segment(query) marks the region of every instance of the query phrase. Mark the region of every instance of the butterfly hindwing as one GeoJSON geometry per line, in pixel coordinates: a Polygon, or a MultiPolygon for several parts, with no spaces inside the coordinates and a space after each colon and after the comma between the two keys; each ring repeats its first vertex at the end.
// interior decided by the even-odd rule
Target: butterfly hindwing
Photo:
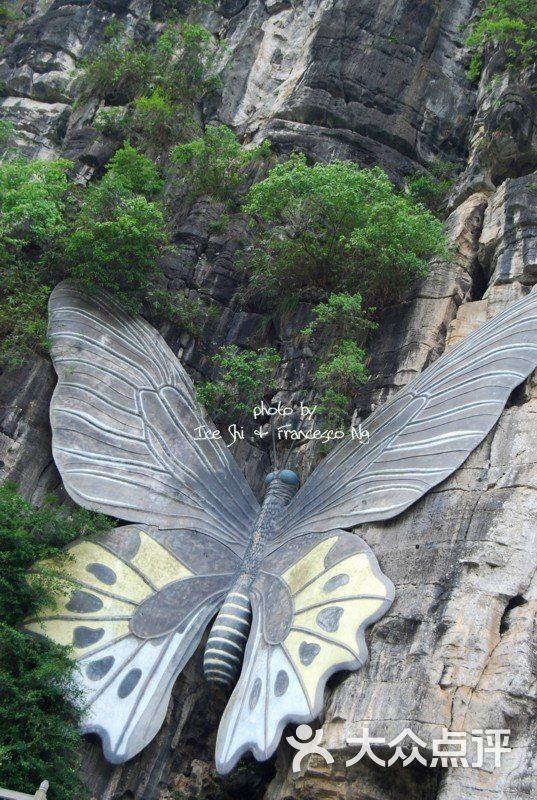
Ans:
{"type": "Polygon", "coordinates": [[[323,536],[315,535],[304,536],[277,548],[265,558],[251,592],[253,620],[241,676],[225,711],[218,734],[216,760],[219,771],[228,772],[244,752],[250,749],[258,760],[266,760],[276,749],[284,726],[289,722],[305,722],[313,720],[321,712],[325,683],[337,671],[359,669],[368,658],[364,629],[388,610],[394,595],[393,585],[382,573],[374,555],[367,545],[357,537],[343,531],[332,531],[323,536]]]}
{"type": "Polygon", "coordinates": [[[25,629],[35,634],[44,635],[61,644],[70,646],[77,663],[77,681],[82,691],[85,710],[82,731],[96,733],[101,737],[106,758],[114,764],[130,759],[151,741],[161,727],[175,680],[196,648],[208,623],[229,589],[240,560],[226,547],[217,545],[197,531],[161,531],[132,525],[122,527],[96,538],[76,542],[68,550],[70,558],[62,571],[67,572],[69,586],[53,608],[43,613],[39,620],[26,620],[25,629]]]}

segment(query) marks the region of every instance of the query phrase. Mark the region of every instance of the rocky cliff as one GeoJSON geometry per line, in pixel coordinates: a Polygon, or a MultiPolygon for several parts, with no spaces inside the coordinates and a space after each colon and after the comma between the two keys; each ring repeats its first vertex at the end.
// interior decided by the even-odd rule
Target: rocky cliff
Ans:
{"type": "MultiPolygon", "coordinates": [[[[394,521],[359,529],[397,589],[392,610],[370,631],[370,663],[361,671],[332,682],[321,723],[336,762],[329,766],[313,756],[298,776],[290,769],[291,749],[284,743],[271,763],[246,762],[225,780],[214,775],[212,764],[216,727],[226,699],[202,682],[199,652],[178,682],[164,729],[142,755],[120,768],[103,763],[98,743],[88,741],[81,760],[88,784],[95,798],[228,800],[232,798],[368,800],[511,800],[537,797],[535,610],[537,606],[536,550],[537,482],[535,455],[537,396],[532,380],[515,392],[497,427],[452,478],[394,521]],[[385,769],[366,759],[347,769],[348,736],[358,736],[365,723],[373,736],[392,739],[408,727],[428,743],[446,728],[457,731],[493,728],[511,728],[511,750],[496,769],[487,756],[482,768],[425,767],[417,763],[385,769]]],[[[467,80],[466,30],[478,3],[471,0],[222,0],[198,11],[205,25],[226,42],[221,92],[204,110],[206,119],[226,122],[245,142],[269,138],[280,155],[299,149],[314,159],[349,158],[365,165],[381,165],[396,182],[415,170],[425,170],[439,155],[457,164],[459,176],[451,192],[446,227],[454,247],[449,259],[432,262],[428,276],[411,288],[402,304],[386,309],[369,343],[371,380],[356,398],[356,416],[361,419],[455,342],[530,288],[537,280],[537,134],[534,70],[516,76],[504,70],[502,50],[489,53],[479,86],[467,80]]],[[[112,16],[144,37],[160,24],[166,9],[160,0],[29,0],[21,5],[21,21],[11,23],[0,61],[0,112],[15,125],[19,145],[36,157],[64,155],[74,160],[81,182],[100,172],[114,146],[91,125],[99,102],[90,98],[76,104],[73,69],[100,41],[112,16]]],[[[224,235],[210,226],[220,210],[212,200],[201,201],[174,219],[173,239],[184,246],[164,264],[169,286],[214,299],[220,311],[198,339],[170,326],[163,332],[192,374],[211,376],[209,356],[216,342],[243,346],[276,344],[283,356],[275,399],[308,399],[312,382],[312,353],[297,337],[309,310],[307,304],[274,318],[268,327],[259,313],[240,309],[235,296],[239,280],[234,257],[244,221],[237,214],[224,235]]],[[[35,502],[60,484],[52,461],[47,409],[55,378],[48,360],[38,359],[0,378],[0,476],[13,478],[27,497],[35,502]]],[[[236,454],[252,484],[259,486],[268,460],[265,453],[245,443],[236,454]]],[[[306,447],[297,457],[306,471],[317,455],[306,447]]],[[[190,3],[167,3],[182,12],[190,3]]]]}

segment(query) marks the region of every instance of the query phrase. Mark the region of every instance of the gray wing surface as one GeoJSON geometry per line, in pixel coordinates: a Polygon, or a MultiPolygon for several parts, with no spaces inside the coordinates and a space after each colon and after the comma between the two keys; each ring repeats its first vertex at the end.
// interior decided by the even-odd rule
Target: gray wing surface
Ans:
{"type": "Polygon", "coordinates": [[[49,307],[49,332],[53,362],[58,375],[58,383],[51,404],[54,458],[70,496],[82,506],[109,514],[130,522],[142,522],[162,528],[189,529],[206,533],[240,554],[243,550],[259,508],[258,503],[235,461],[221,440],[196,440],[196,429],[206,423],[196,405],[192,383],[177,359],[157,332],[140,317],[128,315],[114,299],[104,292],[88,293],[65,281],[52,292],[49,307]]]}
{"type": "Polygon", "coordinates": [[[279,539],[288,539],[307,533],[328,531],[337,528],[347,529],[364,523],[392,518],[403,511],[455,471],[484,438],[499,418],[511,392],[537,367],[537,291],[504,310],[435,362],[390,401],[375,411],[363,425],[370,433],[369,443],[361,443],[349,439],[323,460],[290,503],[279,539]]]}

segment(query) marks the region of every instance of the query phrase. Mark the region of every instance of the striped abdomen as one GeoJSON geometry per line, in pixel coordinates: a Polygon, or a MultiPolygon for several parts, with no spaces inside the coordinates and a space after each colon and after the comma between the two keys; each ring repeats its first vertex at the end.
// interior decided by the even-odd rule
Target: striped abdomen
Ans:
{"type": "Polygon", "coordinates": [[[251,605],[247,595],[239,591],[231,591],[227,596],[218,614],[210,632],[204,654],[204,673],[208,681],[222,684],[231,687],[236,683],[241,669],[244,651],[251,624],[251,605]]]}

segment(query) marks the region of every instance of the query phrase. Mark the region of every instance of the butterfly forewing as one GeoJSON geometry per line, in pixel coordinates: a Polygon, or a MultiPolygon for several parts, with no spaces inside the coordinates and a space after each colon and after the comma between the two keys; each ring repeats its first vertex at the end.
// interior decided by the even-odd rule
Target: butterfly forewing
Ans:
{"type": "Polygon", "coordinates": [[[281,541],[312,531],[323,532],[337,527],[350,528],[368,522],[391,518],[400,513],[456,470],[483,439],[498,419],[513,389],[523,381],[537,365],[537,291],[511,305],[435,362],[390,401],[378,409],[362,425],[370,434],[368,442],[361,444],[350,438],[324,459],[290,503],[281,541]]]}
{"type": "Polygon", "coordinates": [[[65,281],[52,292],[49,307],[49,332],[53,362],[58,374],[58,384],[51,403],[51,419],[54,457],[68,492],[75,501],[86,507],[107,513],[126,521],[157,525],[163,528],[189,528],[206,533],[240,553],[244,550],[259,507],[237,464],[221,440],[196,437],[196,430],[207,423],[196,404],[192,383],[172,352],[156,331],[143,319],[126,314],[117,302],[104,292],[90,294],[65,281]]]}

